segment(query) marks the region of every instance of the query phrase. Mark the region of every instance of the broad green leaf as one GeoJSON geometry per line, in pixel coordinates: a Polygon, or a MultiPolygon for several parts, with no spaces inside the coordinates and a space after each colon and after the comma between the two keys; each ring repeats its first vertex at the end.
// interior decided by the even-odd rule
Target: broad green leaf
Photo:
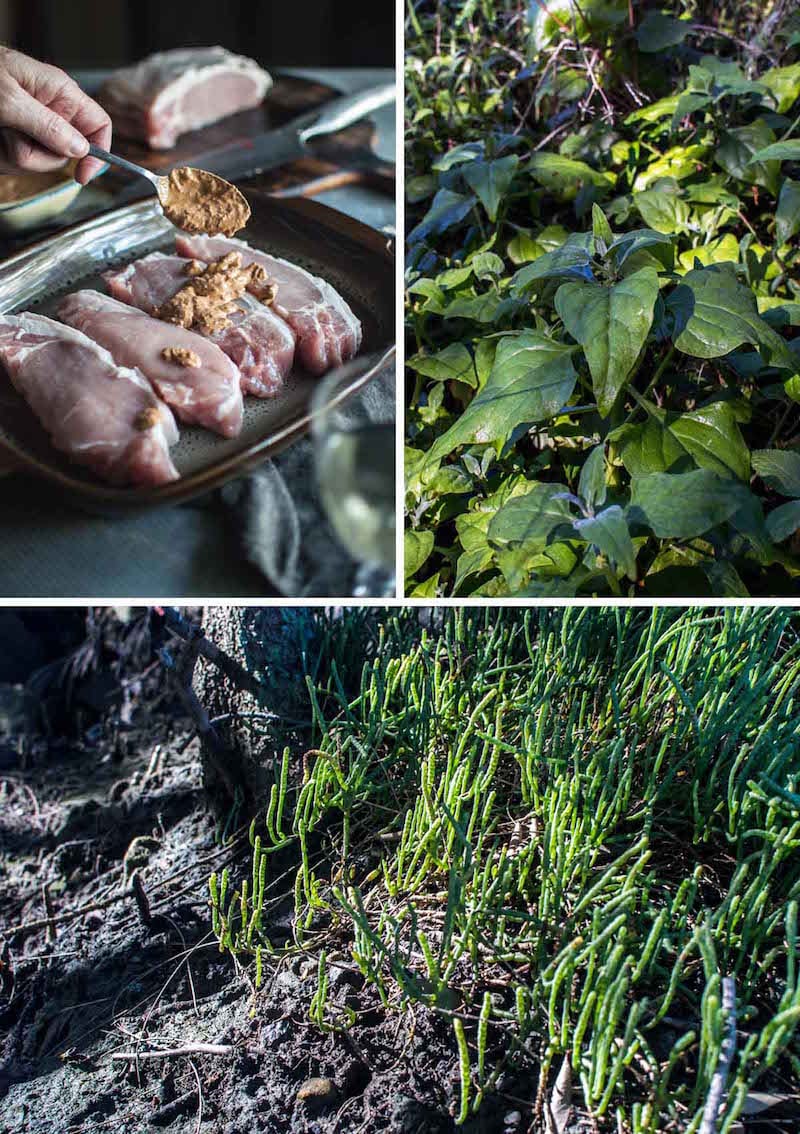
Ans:
{"type": "Polygon", "coordinates": [[[751,96],[762,99],[766,97],[770,106],[774,101],[774,97],[768,87],[759,81],[748,79],[739,64],[732,60],[715,55],[708,54],[701,57],[700,66],[689,66],[690,77],[689,85],[692,89],[707,90],[713,92],[717,101],[726,95],[751,96]]]}
{"type": "Polygon", "coordinates": [[[563,226],[559,225],[547,226],[535,235],[529,230],[519,230],[508,246],[508,255],[513,264],[518,264],[530,262],[559,247],[565,242],[570,234],[563,226]]]}
{"type": "Polygon", "coordinates": [[[524,544],[532,549],[545,547],[552,532],[562,524],[572,524],[572,512],[568,501],[560,498],[569,491],[564,485],[544,483],[533,484],[530,491],[511,500],[501,508],[491,520],[488,531],[488,539],[494,544],[524,544]]]}
{"type": "Polygon", "coordinates": [[[483,280],[489,279],[497,276],[504,272],[505,268],[504,260],[494,252],[478,252],[470,261],[470,266],[473,270],[476,278],[483,280]]]}
{"type": "Polygon", "coordinates": [[[407,240],[411,244],[439,235],[462,221],[468,214],[476,202],[476,197],[459,194],[447,189],[440,189],[435,196],[430,209],[422,220],[408,235],[407,240]]]}
{"type": "Polygon", "coordinates": [[[773,365],[792,369],[795,364],[784,340],[759,317],[755,297],[750,289],[738,281],[733,266],[716,265],[689,271],[667,300],[667,305],[675,317],[675,345],[682,353],[701,358],[714,358],[724,356],[746,342],[762,347],[770,354],[773,365]]]}
{"type": "Polygon", "coordinates": [[[691,24],[656,11],[648,11],[636,31],[636,37],[640,50],[646,53],[656,53],[682,43],[691,30],[691,24]]]}
{"type": "Polygon", "coordinates": [[[641,122],[652,124],[671,117],[675,112],[680,96],[676,93],[652,103],[629,114],[625,120],[625,125],[631,125],[641,122]]]}
{"type": "Polygon", "coordinates": [[[751,597],[748,590],[732,563],[726,560],[713,560],[702,565],[703,570],[711,585],[712,593],[716,596],[726,598],[746,598],[751,597]]]}
{"type": "Polygon", "coordinates": [[[658,189],[650,189],[633,194],[634,203],[646,224],[652,229],[660,233],[669,234],[684,233],[687,229],[690,216],[690,208],[676,193],[668,193],[658,189]]]}
{"type": "Polygon", "coordinates": [[[469,162],[482,157],[484,152],[484,141],[473,141],[455,147],[440,157],[433,163],[432,168],[437,171],[444,172],[455,166],[464,162],[469,162]]]}
{"type": "Polygon", "coordinates": [[[791,160],[796,161],[800,160],[800,140],[779,141],[769,145],[754,154],[754,160],[759,162],[791,160]]]}
{"type": "Polygon", "coordinates": [[[776,99],[776,109],[779,114],[787,113],[800,96],[800,63],[795,63],[788,66],[770,69],[760,76],[759,81],[771,91],[776,99]]]}
{"type": "Polygon", "coordinates": [[[438,274],[435,283],[444,291],[455,290],[471,279],[474,273],[474,268],[470,265],[466,265],[453,268],[447,269],[438,274]]]}
{"type": "Polygon", "coordinates": [[[671,249],[673,241],[670,236],[651,229],[635,229],[628,232],[618,235],[611,244],[609,251],[615,262],[618,269],[622,268],[626,261],[642,249],[655,246],[671,249]]]}
{"type": "Polygon", "coordinates": [[[434,545],[434,533],[430,531],[421,531],[407,530],[404,535],[404,565],[405,579],[407,580],[414,576],[430,556],[434,545]]]}
{"type": "Polygon", "coordinates": [[[752,454],[753,469],[764,482],[785,496],[800,498],[800,452],[792,450],[755,450],[752,454]]]}
{"type": "Polygon", "coordinates": [[[479,340],[475,353],[475,364],[478,380],[478,387],[481,388],[486,385],[494,364],[498,343],[496,338],[490,337],[479,340]]]}
{"type": "Polygon", "coordinates": [[[507,248],[507,254],[512,263],[516,265],[523,264],[533,261],[543,254],[544,250],[529,230],[520,230],[509,242],[507,248]]]}
{"type": "Polygon", "coordinates": [[[462,174],[469,187],[479,198],[492,222],[496,221],[500,206],[510,187],[519,162],[518,156],[511,155],[492,161],[475,160],[462,167],[462,174]]]}
{"type": "Polygon", "coordinates": [[[659,538],[689,539],[702,535],[734,515],[752,497],[748,489],[738,481],[721,477],[708,469],[701,469],[679,474],[657,473],[632,479],[629,519],[645,523],[659,538]]]}
{"type": "Polygon", "coordinates": [[[573,598],[577,593],[577,585],[569,580],[565,579],[534,579],[525,587],[517,592],[515,597],[525,597],[545,599],[573,598]]]}
{"type": "Polygon", "coordinates": [[[499,343],[491,372],[486,383],[460,417],[430,448],[427,460],[432,463],[461,445],[474,442],[491,442],[502,445],[517,426],[543,421],[557,413],[571,397],[577,377],[572,360],[573,349],[534,332],[526,332],[519,335],[502,338],[499,343]]]}
{"type": "Polygon", "coordinates": [[[711,105],[715,100],[714,96],[709,93],[689,91],[684,91],[679,98],[671,122],[673,132],[682,121],[699,111],[711,105]]]}
{"type": "Polygon", "coordinates": [[[605,444],[599,444],[592,451],[582,467],[579,480],[578,493],[588,508],[593,510],[597,507],[602,507],[606,497],[605,444]]]}
{"type": "Polygon", "coordinates": [[[459,295],[447,302],[439,311],[442,317],[448,319],[461,318],[468,319],[481,323],[494,323],[512,312],[517,304],[514,299],[502,294],[495,287],[485,293],[478,295],[459,295]]]}
{"type": "Polygon", "coordinates": [[[592,209],[593,234],[596,241],[602,241],[605,245],[607,249],[613,241],[613,233],[606,217],[602,209],[594,202],[592,209]]]}
{"type": "Polygon", "coordinates": [[[676,146],[669,149],[662,155],[654,160],[636,177],[633,187],[634,191],[642,191],[647,189],[656,181],[665,177],[671,177],[678,181],[695,176],[710,152],[707,145],[691,145],[689,146],[676,146]]]}
{"type": "Polygon", "coordinates": [[[571,233],[560,246],[540,256],[532,263],[517,271],[512,278],[512,288],[519,290],[540,279],[583,277],[581,278],[592,279],[591,263],[594,241],[593,233],[571,233]]]}
{"type": "Polygon", "coordinates": [[[800,527],[800,500],[793,500],[769,512],[766,518],[766,528],[771,539],[776,543],[780,543],[795,533],[800,527]]]}
{"type": "Polygon", "coordinates": [[[800,182],[787,178],[783,182],[780,192],[776,213],[776,237],[779,245],[787,242],[800,231],[800,182]]]}
{"type": "Polygon", "coordinates": [[[734,233],[726,233],[721,237],[696,248],[688,250],[680,254],[679,259],[680,268],[686,271],[693,269],[698,261],[701,266],[723,263],[738,263],[739,257],[739,243],[734,233]]]}
{"type": "Polygon", "coordinates": [[[636,554],[622,507],[614,504],[593,517],[574,521],[574,528],[588,543],[593,544],[613,563],[621,568],[631,581],[636,579],[636,554]]]}
{"type": "Polygon", "coordinates": [[[424,175],[410,178],[406,181],[405,188],[405,194],[407,202],[414,204],[434,195],[436,188],[436,179],[431,175],[424,175]]]}
{"type": "Polygon", "coordinates": [[[532,155],[525,169],[534,180],[563,201],[574,200],[581,186],[589,185],[608,190],[614,186],[617,178],[612,174],[595,170],[587,163],[569,158],[557,153],[541,152],[532,155]]]}
{"type": "Polygon", "coordinates": [[[508,477],[495,492],[483,499],[477,498],[471,502],[471,510],[458,516],[455,521],[459,544],[464,549],[457,562],[454,588],[457,593],[466,579],[487,569],[494,563],[494,551],[488,543],[487,531],[492,518],[509,500],[530,490],[530,482],[522,474],[508,477]]]}
{"type": "Polygon", "coordinates": [[[424,296],[425,300],[421,310],[439,313],[447,302],[446,293],[431,279],[421,278],[410,284],[408,288],[409,294],[413,296],[419,295],[424,296]]]}
{"type": "Polygon", "coordinates": [[[788,326],[795,327],[800,327],[800,302],[794,302],[788,299],[777,296],[769,296],[757,295],[757,303],[759,312],[769,325],[776,328],[788,326]]]}
{"type": "Polygon", "coordinates": [[[484,538],[484,543],[479,547],[464,551],[458,558],[456,565],[456,575],[454,583],[454,592],[458,592],[465,580],[473,575],[482,573],[492,565],[494,560],[494,552],[484,538]]]}
{"type": "Polygon", "coordinates": [[[651,417],[644,423],[625,427],[617,432],[617,441],[622,461],[628,473],[633,477],[642,477],[652,473],[669,471],[676,463],[686,458],[686,452],[675,437],[655,419],[651,417]]]}
{"type": "Polygon", "coordinates": [[[407,360],[408,368],[426,377],[439,381],[458,381],[476,388],[477,380],[472,354],[464,343],[455,342],[432,354],[418,353],[407,360]]]}
{"type": "Polygon", "coordinates": [[[474,487],[473,478],[465,468],[453,464],[449,464],[440,468],[426,481],[428,492],[437,496],[442,496],[454,494],[464,494],[472,491],[474,487]]]}
{"type": "Polygon", "coordinates": [[[654,268],[644,268],[610,287],[595,282],[579,281],[562,284],[555,296],[555,307],[567,330],[582,345],[591,372],[594,392],[601,416],[608,416],[636,362],[651,327],[655,302],[658,292],[658,277],[654,268]]]}
{"type": "Polygon", "coordinates": [[[750,478],[750,452],[741,434],[733,411],[730,405],[724,402],[715,402],[701,409],[680,415],[669,422],[668,429],[700,466],[716,472],[723,476],[734,476],[745,482],[750,478]]]}
{"type": "Polygon", "coordinates": [[[774,132],[761,118],[752,123],[725,132],[715,154],[715,162],[731,176],[748,184],[754,183],[764,187],[775,196],[778,192],[779,162],[770,156],[764,156],[767,148],[771,148],[775,138],[774,132]]]}
{"type": "Polygon", "coordinates": [[[434,598],[438,596],[440,584],[440,572],[437,572],[426,580],[420,583],[416,586],[408,593],[409,597],[416,598],[434,598]]]}
{"type": "Polygon", "coordinates": [[[542,548],[530,543],[519,545],[511,545],[495,551],[495,560],[507,583],[511,594],[519,594],[528,584],[532,576],[541,583],[562,578],[575,571],[579,561],[574,549],[576,541],[571,544],[563,542],[554,542],[542,548]]]}

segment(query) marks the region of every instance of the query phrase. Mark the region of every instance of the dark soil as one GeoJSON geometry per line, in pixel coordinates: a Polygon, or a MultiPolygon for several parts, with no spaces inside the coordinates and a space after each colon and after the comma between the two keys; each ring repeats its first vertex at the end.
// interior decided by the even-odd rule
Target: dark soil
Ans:
{"type": "MultiPolygon", "coordinates": [[[[459,1090],[458,1066],[449,1025],[426,1011],[386,1012],[345,954],[331,974],[331,998],[354,1009],[357,1021],[348,1033],[322,1033],[308,1018],[316,981],[316,958],[295,952],[266,967],[262,987],[256,996],[249,973],[220,952],[210,930],[207,876],[228,863],[239,878],[250,868],[246,834],[225,842],[204,796],[198,747],[170,705],[154,712],[136,709],[125,728],[105,717],[71,740],[52,736],[35,742],[24,757],[0,740],[0,1133],[73,1134],[86,1131],[251,1134],[264,1131],[297,1134],[386,1131],[421,1134],[453,1130],[459,1090]],[[122,1052],[151,1052],[199,1044],[225,1045],[231,1052],[123,1061],[111,1057],[122,1052]],[[138,906],[130,882],[137,871],[146,900],[138,906]],[[53,920],[47,927],[46,890],[53,920]]],[[[506,1080],[462,1130],[495,1132],[528,1130],[535,1083],[506,1080]]],[[[275,907],[272,937],[277,943],[288,936],[288,905],[275,907]]]]}

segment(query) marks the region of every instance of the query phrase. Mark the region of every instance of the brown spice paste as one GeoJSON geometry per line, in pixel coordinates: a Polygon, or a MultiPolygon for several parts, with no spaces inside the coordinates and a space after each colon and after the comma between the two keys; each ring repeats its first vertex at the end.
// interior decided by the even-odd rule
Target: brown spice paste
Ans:
{"type": "Polygon", "coordinates": [[[189,233],[223,234],[231,237],[245,226],[250,216],[250,209],[244,197],[236,187],[215,174],[183,165],[172,170],[167,178],[160,179],[159,196],[165,216],[177,227],[189,233]]]}
{"type": "Polygon", "coordinates": [[[174,363],[182,367],[197,368],[201,366],[201,359],[195,352],[188,348],[174,346],[165,348],[162,350],[162,356],[166,361],[174,363]]]}
{"type": "Polygon", "coordinates": [[[160,414],[157,407],[151,406],[141,411],[134,420],[134,427],[138,430],[143,432],[156,426],[160,421],[160,414]]]}
{"type": "MultiPolygon", "coordinates": [[[[263,291],[267,279],[263,266],[253,264],[243,267],[240,252],[232,251],[207,265],[200,261],[188,261],[186,271],[191,280],[164,304],[153,312],[155,317],[188,329],[194,328],[211,335],[230,325],[230,316],[237,308],[237,301],[253,284],[263,291]]],[[[272,284],[272,295],[277,294],[277,287],[272,284]]]]}

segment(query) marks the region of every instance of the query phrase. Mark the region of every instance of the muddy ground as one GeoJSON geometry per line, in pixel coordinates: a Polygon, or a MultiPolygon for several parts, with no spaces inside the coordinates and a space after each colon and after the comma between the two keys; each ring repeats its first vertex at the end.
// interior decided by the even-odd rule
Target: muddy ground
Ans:
{"type": "MultiPolygon", "coordinates": [[[[136,714],[125,728],[97,720],[75,736],[41,738],[23,758],[14,743],[0,741],[0,1134],[75,1134],[94,1131],[247,1134],[279,1132],[298,1134],[380,1131],[421,1134],[453,1130],[460,1081],[449,1027],[422,1009],[405,1014],[384,1011],[344,951],[332,976],[332,998],[354,1009],[357,1021],[349,1033],[322,1033],[308,1019],[316,972],[316,959],[296,952],[265,968],[264,984],[255,996],[249,973],[220,952],[210,932],[207,876],[228,863],[239,878],[250,869],[246,835],[225,844],[204,796],[198,746],[173,706],[158,714],[136,714]],[[148,1053],[212,1043],[228,1050],[148,1058],[148,1053]],[[137,872],[145,899],[137,906],[130,881],[137,872]]],[[[534,1083],[502,1080],[499,1091],[461,1131],[513,1132],[528,1130],[534,1083]]],[[[274,905],[269,933],[278,944],[289,937],[289,900],[274,905]]]]}

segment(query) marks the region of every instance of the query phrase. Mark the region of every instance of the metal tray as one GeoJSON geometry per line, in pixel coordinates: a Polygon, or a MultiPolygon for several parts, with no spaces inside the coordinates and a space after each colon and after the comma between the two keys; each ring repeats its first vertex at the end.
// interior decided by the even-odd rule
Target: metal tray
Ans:
{"type": "MultiPolygon", "coordinates": [[[[105,485],[54,449],[42,427],[0,367],[0,465],[3,471],[25,471],[48,480],[63,494],[93,511],[115,513],[185,500],[216,487],[258,465],[307,432],[310,425],[310,399],[317,380],[298,369],[290,374],[287,384],[274,400],[245,399],[244,425],[240,437],[228,441],[200,428],[180,424],[180,441],[170,450],[181,479],[157,488],[121,488],[105,485]]],[[[253,245],[295,262],[329,281],[346,299],[363,324],[362,356],[374,356],[362,372],[356,374],[340,400],[351,398],[388,364],[394,352],[394,255],[386,237],[358,221],[314,201],[300,198],[280,199],[255,191],[246,193],[252,210],[251,221],[240,235],[253,245]]],[[[176,231],[163,216],[154,198],[148,198],[54,235],[0,264],[0,312],[32,309],[51,316],[63,295],[86,286],[106,291],[101,272],[157,250],[171,251],[176,231]]]]}

